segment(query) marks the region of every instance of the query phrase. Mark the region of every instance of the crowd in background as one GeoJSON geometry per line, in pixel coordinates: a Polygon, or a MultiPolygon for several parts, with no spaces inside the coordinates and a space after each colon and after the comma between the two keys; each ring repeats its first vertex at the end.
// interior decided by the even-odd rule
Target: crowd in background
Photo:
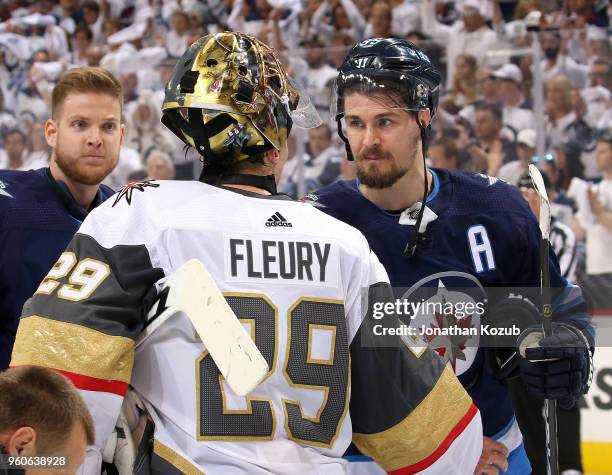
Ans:
{"type": "MultiPolygon", "coordinates": [[[[536,162],[548,175],[555,219],[577,234],[567,271],[571,280],[574,267],[586,289],[612,289],[612,254],[606,251],[612,241],[612,55],[609,1],[590,0],[447,1],[410,0],[3,0],[0,9],[0,169],[28,170],[47,166],[49,150],[43,134],[53,85],[61,73],[72,66],[101,66],[113,72],[123,85],[126,138],[117,168],[104,182],[115,189],[134,179],[192,179],[199,174],[199,158],[159,123],[164,88],[176,60],[191,42],[206,34],[228,29],[253,34],[282,53],[290,74],[310,98],[324,120],[324,125],[306,132],[295,128],[290,141],[290,156],[280,188],[295,197],[340,179],[354,178],[356,172],[336,134],[336,122],[330,115],[331,91],[337,68],[354,42],[377,37],[403,37],[421,46],[445,75],[427,156],[432,167],[476,171],[517,184],[530,163],[536,162]],[[542,80],[542,90],[536,90],[536,72],[542,80]],[[539,42],[540,54],[534,53],[533,42],[539,42]]],[[[612,308],[610,304],[593,295],[596,306],[612,308]]],[[[575,241],[564,237],[566,248],[575,241]]]]}

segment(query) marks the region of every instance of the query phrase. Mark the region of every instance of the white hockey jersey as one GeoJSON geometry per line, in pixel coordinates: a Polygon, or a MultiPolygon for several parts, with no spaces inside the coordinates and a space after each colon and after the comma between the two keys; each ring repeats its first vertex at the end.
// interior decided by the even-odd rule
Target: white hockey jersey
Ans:
{"type": "Polygon", "coordinates": [[[411,474],[429,466],[465,433],[468,465],[479,459],[479,417],[467,393],[431,350],[421,355],[401,346],[381,349],[361,347],[359,337],[371,286],[389,283],[385,272],[360,232],[304,203],[210,186],[199,182],[142,182],[128,185],[92,213],[24,309],[11,365],[33,364],[55,368],[72,379],[87,401],[96,424],[96,445],[103,447],[114,427],[128,387],[142,399],[154,428],[151,446],[142,441],[135,473],[270,474],[344,474],[346,462],[341,458],[352,440],[390,472],[412,466],[411,474]],[[270,371],[262,383],[246,397],[239,397],[227,386],[186,315],[180,311],[142,339],[148,311],[168,276],[193,257],[201,260],[269,364],[270,371]],[[421,431],[429,437],[426,442],[419,440],[421,431]]]}

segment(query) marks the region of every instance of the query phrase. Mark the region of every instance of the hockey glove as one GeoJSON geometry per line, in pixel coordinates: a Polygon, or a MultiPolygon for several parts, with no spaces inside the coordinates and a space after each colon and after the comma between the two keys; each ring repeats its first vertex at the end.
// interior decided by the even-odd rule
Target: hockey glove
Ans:
{"type": "Polygon", "coordinates": [[[519,358],[516,348],[516,334],[504,331],[517,328],[523,331],[540,321],[540,313],[536,306],[526,297],[522,295],[512,293],[500,300],[488,311],[483,323],[500,330],[499,336],[494,334],[483,336],[482,343],[485,349],[485,358],[493,374],[499,379],[513,378],[519,374],[519,358]]]}
{"type": "Polygon", "coordinates": [[[533,396],[545,399],[556,399],[560,407],[569,408],[573,406],[579,397],[587,392],[591,382],[593,367],[592,356],[587,339],[580,330],[568,324],[554,322],[552,326],[554,335],[544,338],[541,326],[531,326],[520,335],[518,341],[518,349],[520,356],[520,369],[529,393],[533,396]]]}

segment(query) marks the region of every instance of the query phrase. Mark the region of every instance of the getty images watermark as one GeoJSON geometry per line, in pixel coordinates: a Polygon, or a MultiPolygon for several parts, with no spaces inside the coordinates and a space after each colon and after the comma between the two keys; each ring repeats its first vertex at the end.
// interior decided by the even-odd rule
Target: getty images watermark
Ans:
{"type": "MultiPolygon", "coordinates": [[[[540,287],[528,288],[485,288],[472,280],[469,287],[452,287],[438,278],[408,289],[379,286],[363,290],[363,311],[366,316],[361,332],[362,343],[366,346],[399,346],[409,341],[418,346],[426,344],[445,353],[462,356],[466,349],[482,347],[514,347],[520,334],[530,326],[541,324],[540,307],[541,291],[540,287]]],[[[556,295],[560,302],[576,300],[574,293],[560,288],[556,295]]]]}
{"type": "Polygon", "coordinates": [[[386,326],[381,323],[371,325],[374,336],[415,336],[419,337],[458,336],[476,337],[481,336],[519,336],[522,330],[518,325],[512,324],[506,327],[493,326],[486,323],[482,323],[482,318],[486,310],[486,302],[482,301],[478,302],[471,301],[465,302],[441,302],[420,300],[415,302],[402,299],[395,299],[394,301],[380,302],[373,302],[371,316],[376,320],[381,320],[386,316],[393,316],[399,319],[398,326],[386,326]],[[407,319],[414,321],[418,317],[423,317],[418,325],[404,323],[407,319]],[[481,321],[478,327],[472,325],[475,316],[481,321]]]}

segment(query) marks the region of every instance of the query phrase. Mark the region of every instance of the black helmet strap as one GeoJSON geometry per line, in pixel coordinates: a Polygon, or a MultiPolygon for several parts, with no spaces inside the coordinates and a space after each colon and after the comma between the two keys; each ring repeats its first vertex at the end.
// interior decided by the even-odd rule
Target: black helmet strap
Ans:
{"type": "Polygon", "coordinates": [[[419,240],[422,236],[420,232],[420,227],[425,209],[428,192],[427,167],[426,168],[425,154],[427,146],[428,133],[432,125],[428,124],[424,126],[419,119],[418,112],[416,113],[416,122],[421,131],[421,138],[423,162],[424,174],[424,189],[423,198],[421,204],[413,230],[412,229],[410,240],[406,245],[403,252],[404,256],[409,258],[413,256],[416,250],[419,240]]]}

